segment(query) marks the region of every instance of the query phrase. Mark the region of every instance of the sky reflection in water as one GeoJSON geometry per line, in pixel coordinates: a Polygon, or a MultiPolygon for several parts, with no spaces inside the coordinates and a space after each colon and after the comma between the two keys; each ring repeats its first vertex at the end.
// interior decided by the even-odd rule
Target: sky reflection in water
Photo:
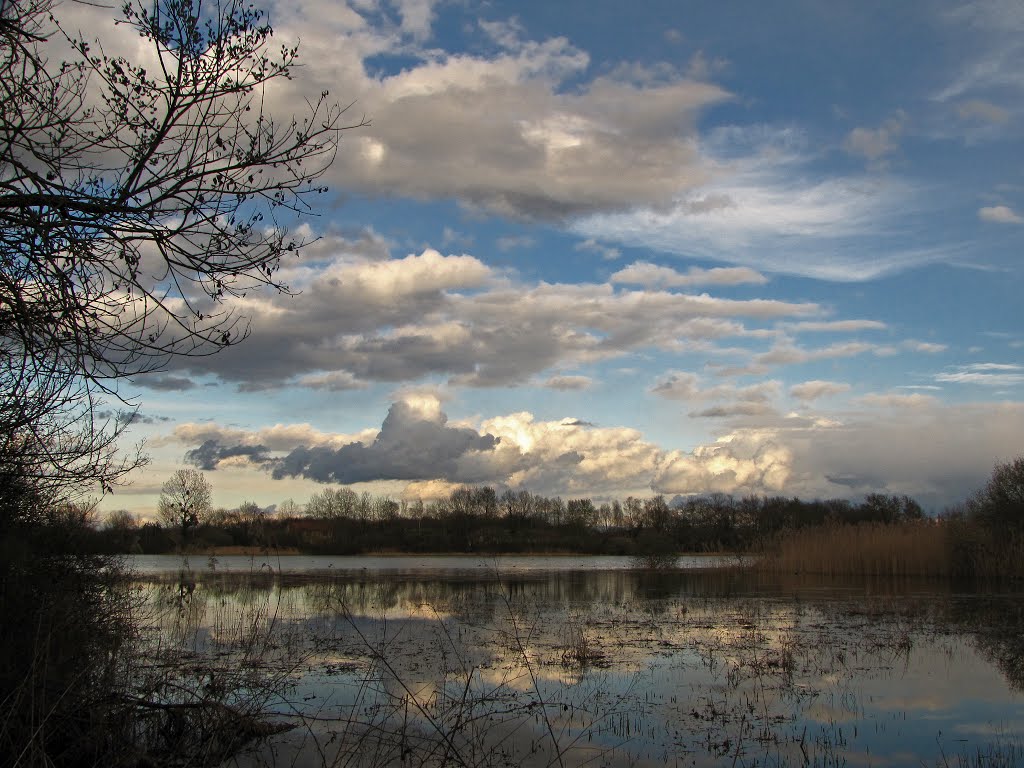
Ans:
{"type": "Polygon", "coordinates": [[[820,584],[719,571],[549,570],[510,567],[482,576],[465,570],[425,569],[403,575],[359,568],[336,574],[302,573],[297,569],[210,570],[193,558],[183,591],[177,570],[143,576],[154,607],[154,633],[186,649],[189,659],[228,664],[254,634],[260,637],[263,669],[287,683],[272,704],[286,718],[308,722],[243,756],[244,764],[364,764],[424,760],[443,765],[457,755],[472,763],[546,765],[556,759],[555,742],[566,765],[956,765],[960,757],[1000,754],[1009,766],[1024,761],[1024,602],[1018,594],[957,593],[933,584],[820,584]],[[371,732],[350,723],[353,713],[371,732]]]}

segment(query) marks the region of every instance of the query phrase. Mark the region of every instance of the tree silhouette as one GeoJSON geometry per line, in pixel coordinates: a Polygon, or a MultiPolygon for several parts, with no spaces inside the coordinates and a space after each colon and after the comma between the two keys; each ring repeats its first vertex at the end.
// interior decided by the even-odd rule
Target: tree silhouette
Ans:
{"type": "Polygon", "coordinates": [[[194,469],[180,469],[175,472],[168,481],[164,483],[158,503],[158,516],[164,527],[180,529],[183,541],[209,514],[212,508],[211,501],[211,487],[202,473],[194,469]]]}
{"type": "Polygon", "coordinates": [[[334,158],[341,129],[366,123],[342,124],[345,110],[329,103],[326,91],[310,103],[305,116],[280,120],[268,111],[265,95],[276,83],[289,78],[298,48],[270,49],[272,29],[260,11],[241,0],[126,2],[118,23],[121,31],[135,33],[150,51],[136,62],[106,52],[103,42],[87,40],[63,24],[52,0],[0,0],[0,435],[0,468],[67,486],[98,480],[105,488],[138,463],[114,459],[115,442],[127,421],[98,418],[97,398],[117,394],[121,379],[164,367],[173,355],[207,355],[246,336],[247,324],[224,300],[261,286],[288,290],[276,277],[283,258],[305,245],[290,226],[325,189],[318,180],[334,158]]]}

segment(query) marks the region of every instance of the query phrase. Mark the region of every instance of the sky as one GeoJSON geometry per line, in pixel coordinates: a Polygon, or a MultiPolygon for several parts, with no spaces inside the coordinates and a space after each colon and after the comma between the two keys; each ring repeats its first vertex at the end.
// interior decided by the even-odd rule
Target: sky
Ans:
{"type": "MultiPolygon", "coordinates": [[[[485,2],[418,0],[266,0],[277,43],[299,41],[300,66],[266,95],[275,113],[287,116],[322,89],[370,125],[345,132],[317,208],[297,225],[314,243],[281,270],[294,295],[251,294],[230,304],[250,319],[250,337],[216,356],[174,360],[167,370],[134,379],[123,391],[140,406],[129,439],[144,441],[151,463],[101,504],[151,516],[161,485],[177,468],[200,468],[212,484],[214,505],[303,503],[327,484],[409,499],[437,497],[464,483],[574,498],[726,493],[857,499],[870,492],[909,494],[933,511],[959,501],[984,483],[994,464],[1024,454],[1024,5],[1013,0],[871,2],[485,2]]],[[[121,33],[93,18],[103,36],[121,33]]],[[[77,14],[110,13],[84,5],[77,14]]]]}

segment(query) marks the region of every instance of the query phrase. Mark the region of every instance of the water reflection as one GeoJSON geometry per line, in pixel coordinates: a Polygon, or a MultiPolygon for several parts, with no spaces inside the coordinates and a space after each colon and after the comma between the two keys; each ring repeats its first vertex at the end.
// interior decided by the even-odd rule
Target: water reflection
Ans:
{"type": "Polygon", "coordinates": [[[152,633],[164,647],[176,644],[208,664],[231,663],[241,648],[247,663],[291,670],[273,708],[300,727],[251,752],[245,759],[255,765],[283,760],[303,765],[471,762],[475,764],[689,764],[933,765],[975,754],[1014,765],[1024,733],[1024,606],[1018,594],[978,595],[918,582],[821,582],[753,575],[740,570],[644,572],[625,570],[487,572],[483,578],[461,571],[419,571],[414,576],[353,571],[331,575],[263,571],[188,571],[195,586],[182,590],[183,574],[171,573],[145,580],[153,609],[152,633]]]}

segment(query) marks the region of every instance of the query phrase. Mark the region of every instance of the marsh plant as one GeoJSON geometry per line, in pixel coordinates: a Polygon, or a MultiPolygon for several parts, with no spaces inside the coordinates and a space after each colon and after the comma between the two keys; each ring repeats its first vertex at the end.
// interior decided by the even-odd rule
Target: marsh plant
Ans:
{"type": "MultiPolygon", "coordinates": [[[[102,724],[119,748],[88,753],[87,765],[237,765],[244,766],[513,765],[517,766],[666,764],[735,765],[840,765],[852,755],[876,754],[878,730],[915,738],[920,764],[998,766],[1019,763],[1022,736],[1012,730],[995,743],[965,743],[929,732],[923,748],[910,710],[898,722],[876,704],[930,674],[936,657],[954,672],[968,656],[992,660],[1014,688],[1022,654],[1019,604],[993,595],[986,601],[906,598],[875,583],[856,599],[819,600],[820,581],[809,586],[790,577],[766,590],[764,575],[734,571],[690,575],[680,570],[524,576],[383,577],[357,573],[289,577],[276,565],[255,560],[249,573],[230,573],[204,557],[149,582],[112,581],[138,631],[125,637],[107,667],[120,693],[116,708],[91,698],[87,733],[102,724]],[[1007,624],[997,633],[994,616],[1007,624]]],[[[48,765],[57,743],[52,740],[11,765],[48,765]]],[[[76,733],[55,718],[46,738],[76,733]]]]}

